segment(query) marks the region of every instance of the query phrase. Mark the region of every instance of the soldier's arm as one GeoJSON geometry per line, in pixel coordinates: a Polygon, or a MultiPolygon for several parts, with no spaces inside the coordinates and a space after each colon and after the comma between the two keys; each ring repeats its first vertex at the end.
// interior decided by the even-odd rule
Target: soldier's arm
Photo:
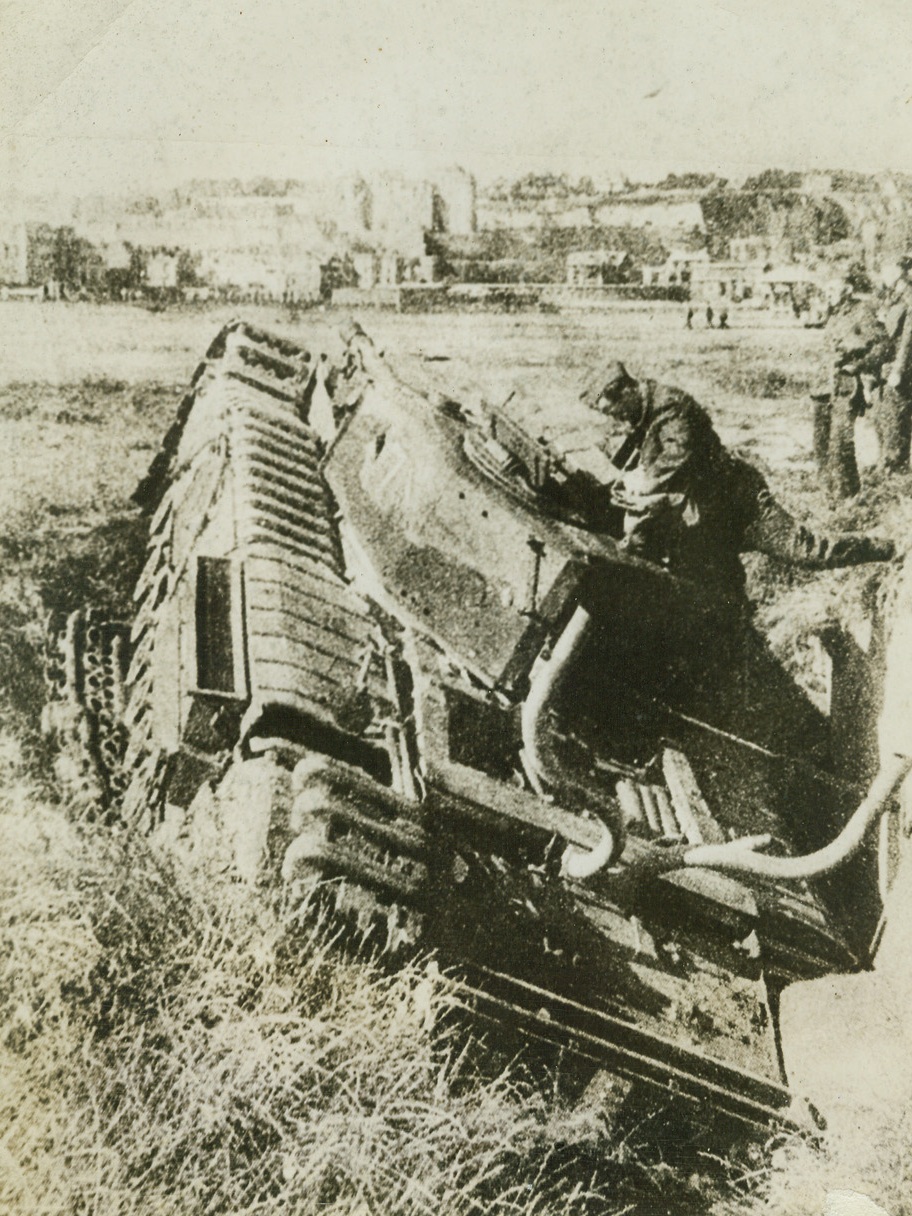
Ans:
{"type": "Polygon", "coordinates": [[[849,375],[873,374],[879,375],[884,364],[890,361],[893,355],[894,343],[882,321],[870,313],[838,337],[836,345],[836,365],[839,370],[849,375]]]}
{"type": "Polygon", "coordinates": [[[539,491],[543,500],[561,514],[589,529],[619,536],[622,530],[623,510],[615,503],[613,495],[616,481],[621,475],[619,471],[606,471],[605,475],[599,476],[585,470],[570,468],[563,464],[554,468],[539,491]]]}
{"type": "Polygon", "coordinates": [[[654,423],[644,441],[640,459],[640,469],[643,493],[652,494],[685,490],[688,468],[692,463],[701,440],[695,423],[685,414],[673,414],[654,423]]]}
{"type": "Polygon", "coordinates": [[[841,370],[852,375],[861,375],[866,374],[879,375],[884,365],[890,361],[893,354],[893,344],[886,331],[883,327],[881,332],[873,337],[864,349],[851,355],[846,362],[841,365],[841,370]]]}

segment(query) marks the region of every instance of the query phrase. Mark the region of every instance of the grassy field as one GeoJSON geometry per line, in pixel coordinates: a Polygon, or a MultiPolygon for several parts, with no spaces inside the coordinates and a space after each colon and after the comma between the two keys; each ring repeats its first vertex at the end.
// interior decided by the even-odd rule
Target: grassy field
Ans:
{"type": "MultiPolygon", "coordinates": [[[[809,1158],[773,1171],[764,1157],[725,1162],[683,1151],[644,1126],[617,1136],[595,1105],[566,1102],[549,1071],[496,1060],[463,1038],[434,1031],[435,1015],[448,1001],[447,984],[420,965],[392,975],[328,951],[324,933],[290,931],[284,907],[254,900],[214,865],[205,875],[179,872],[147,844],[71,818],[57,802],[38,728],[43,693],[39,656],[44,615],[91,601],[124,612],[136,570],[140,533],[128,502],[199,358],[228,313],[71,305],[2,304],[5,340],[0,351],[0,548],[0,813],[3,833],[0,1016],[0,1212],[81,1213],[429,1213],[685,1213],[734,1211],[751,1192],[756,1211],[821,1212],[823,1179],[809,1158]]],[[[738,316],[731,331],[685,331],[680,307],[653,306],[579,315],[366,315],[360,318],[405,379],[470,403],[507,401],[517,416],[579,460],[598,433],[577,395],[610,358],[688,389],[711,410],[723,437],[763,464],[780,496],[803,518],[830,518],[810,466],[810,389],[824,367],[821,334],[788,326],[751,328],[738,316]]],[[[858,572],[804,577],[755,560],[751,578],[760,618],[783,657],[796,663],[796,633],[860,585],[858,572]]],[[[868,473],[862,496],[837,519],[846,526],[875,523],[901,540],[910,522],[903,500],[868,473]]],[[[245,318],[335,354],[344,315],[319,312],[292,319],[271,308],[248,308],[245,318]]],[[[860,450],[871,453],[870,435],[861,429],[860,450]]]]}

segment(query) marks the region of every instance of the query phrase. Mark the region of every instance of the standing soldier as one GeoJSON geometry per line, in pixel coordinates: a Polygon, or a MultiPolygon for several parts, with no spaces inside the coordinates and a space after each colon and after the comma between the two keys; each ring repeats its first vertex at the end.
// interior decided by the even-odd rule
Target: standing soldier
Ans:
{"type": "Polygon", "coordinates": [[[870,282],[862,267],[853,267],[847,273],[840,298],[829,318],[826,329],[830,353],[830,381],[827,390],[814,394],[814,455],[831,499],[837,502],[856,495],[860,488],[855,446],[855,420],[866,411],[867,403],[862,376],[871,376],[879,381],[883,364],[889,360],[893,347],[886,329],[878,317],[873,302],[865,293],[870,290],[870,282]]]}
{"type": "Polygon", "coordinates": [[[887,472],[897,472],[909,469],[912,434],[912,254],[907,254],[900,261],[900,274],[886,312],[886,328],[894,344],[894,355],[877,420],[880,445],[880,465],[887,472]]]}

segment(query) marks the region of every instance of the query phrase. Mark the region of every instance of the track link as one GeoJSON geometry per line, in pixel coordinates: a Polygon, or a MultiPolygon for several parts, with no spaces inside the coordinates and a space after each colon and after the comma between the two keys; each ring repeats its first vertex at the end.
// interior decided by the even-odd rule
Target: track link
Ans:
{"type": "Polygon", "coordinates": [[[71,613],[65,620],[51,619],[47,627],[44,668],[48,697],[43,719],[45,733],[54,738],[59,748],[57,774],[64,794],[87,814],[113,814],[128,783],[124,765],[128,733],[124,720],[125,688],[129,643],[129,627],[122,622],[110,621],[92,607],[71,613]]]}
{"type": "Polygon", "coordinates": [[[294,792],[289,827],[291,841],[284,854],[281,873],[295,908],[327,910],[360,945],[367,945],[397,958],[419,947],[425,927],[429,881],[426,838],[422,829],[408,813],[408,805],[388,790],[340,762],[317,758],[302,760],[295,768],[293,783],[294,792]]]}

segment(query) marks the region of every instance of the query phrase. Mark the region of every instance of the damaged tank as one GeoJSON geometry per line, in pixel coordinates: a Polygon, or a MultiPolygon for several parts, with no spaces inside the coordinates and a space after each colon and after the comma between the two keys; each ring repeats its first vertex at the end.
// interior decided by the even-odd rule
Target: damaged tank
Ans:
{"type": "Polygon", "coordinates": [[[294,900],[316,888],[365,935],[391,949],[434,949],[476,1014],[561,1046],[630,1083],[759,1129],[795,1117],[777,1038],[778,996],[786,983],[856,968],[865,948],[850,883],[723,872],[697,863],[700,851],[745,836],[768,836],[781,856],[818,849],[840,831],[858,791],[828,771],[825,721],[770,656],[741,614],[723,610],[691,585],[622,552],[610,510],[596,531],[574,509],[574,474],[558,454],[496,409],[476,417],[451,400],[434,401],[400,381],[363,333],[353,336],[340,367],[288,340],[232,322],[213,341],[135,498],[148,517],[148,553],[128,627],[73,617],[51,663],[60,717],[89,758],[76,778],[128,823],[186,833],[204,819],[232,843],[240,876],[284,882],[294,900]]]}

